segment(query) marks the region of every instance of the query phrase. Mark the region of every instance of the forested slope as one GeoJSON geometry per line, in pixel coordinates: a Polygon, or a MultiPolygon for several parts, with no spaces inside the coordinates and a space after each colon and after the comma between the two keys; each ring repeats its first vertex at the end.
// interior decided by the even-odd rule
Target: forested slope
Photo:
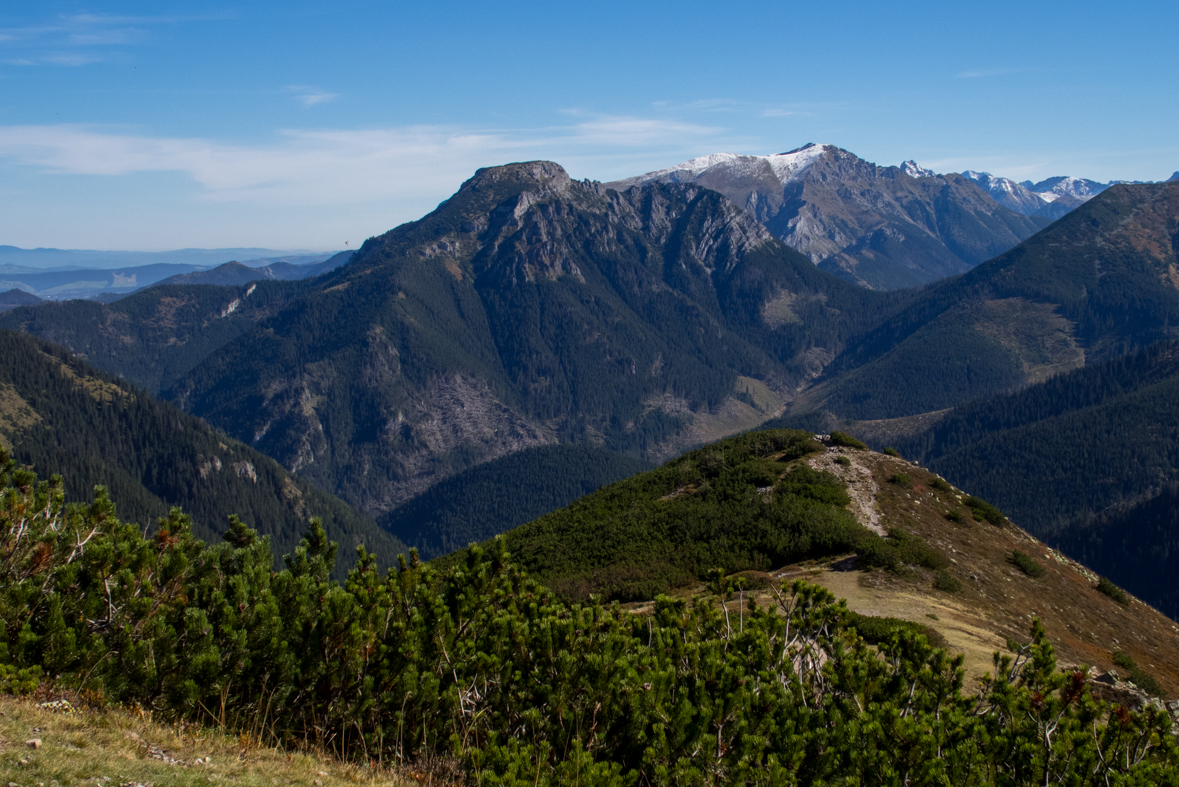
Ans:
{"type": "Polygon", "coordinates": [[[822,384],[801,396],[794,413],[829,412],[842,419],[884,419],[935,411],[1012,390],[1084,364],[1113,357],[1176,335],[1179,323],[1179,293],[1175,239],[1179,234],[1179,183],[1114,186],[1008,252],[958,277],[935,283],[918,294],[908,306],[850,345],[827,369],[822,384]]]}
{"type": "Polygon", "coordinates": [[[1179,531],[1168,528],[1167,502],[1179,477],[1179,343],[1164,342],[1141,351],[1065,374],[1016,393],[957,408],[925,433],[895,444],[902,452],[929,465],[955,483],[996,502],[1022,526],[1110,576],[1175,617],[1179,612],[1170,584],[1178,569],[1179,531]]]}
{"type": "Polygon", "coordinates": [[[225,287],[210,285],[163,285],[136,292],[109,304],[86,300],[52,301],[0,313],[0,328],[19,330],[62,346],[107,372],[116,374],[156,396],[213,352],[297,295],[300,283],[263,281],[249,286],[225,287]]]}
{"type": "Polygon", "coordinates": [[[480,465],[452,476],[379,518],[379,524],[407,544],[416,547],[424,558],[429,559],[487,539],[567,505],[599,488],[649,469],[650,464],[636,457],[592,446],[565,444],[530,448],[480,465]]]}
{"type": "Polygon", "coordinates": [[[219,540],[231,513],[240,515],[242,521],[271,537],[276,552],[291,551],[305,530],[309,517],[320,517],[329,533],[347,547],[340,570],[356,561],[351,549],[361,542],[388,561],[406,548],[367,517],[284,470],[276,461],[214,430],[205,423],[73,357],[63,349],[33,337],[0,330],[0,440],[12,448],[14,459],[43,473],[60,472],[67,478],[66,493],[74,500],[90,499],[94,485],[105,485],[118,503],[120,518],[146,529],[177,505],[193,518],[194,534],[212,543],[219,540]]]}

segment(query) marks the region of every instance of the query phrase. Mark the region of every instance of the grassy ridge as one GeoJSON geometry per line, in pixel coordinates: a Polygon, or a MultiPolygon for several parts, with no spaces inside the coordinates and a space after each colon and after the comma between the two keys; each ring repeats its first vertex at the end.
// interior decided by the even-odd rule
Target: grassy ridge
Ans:
{"type": "MultiPolygon", "coordinates": [[[[799,559],[843,553],[862,547],[888,562],[889,544],[860,526],[845,507],[849,500],[842,481],[793,461],[822,448],[808,432],[779,430],[744,434],[692,452],[655,469],[589,494],[567,507],[505,533],[503,540],[513,559],[565,597],[583,599],[594,593],[609,599],[638,600],[702,579],[717,567],[727,573],[766,569],[799,559]]],[[[441,560],[440,565],[451,565],[463,558],[458,554],[441,560]]]]}

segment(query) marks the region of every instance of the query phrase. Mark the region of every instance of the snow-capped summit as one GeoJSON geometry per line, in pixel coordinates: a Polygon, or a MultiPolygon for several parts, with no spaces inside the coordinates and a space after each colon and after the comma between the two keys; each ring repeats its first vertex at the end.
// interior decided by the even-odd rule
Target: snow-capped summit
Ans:
{"type": "Polygon", "coordinates": [[[772,155],[745,155],[729,153],[715,153],[695,158],[670,167],[618,182],[619,186],[641,185],[650,181],[691,182],[696,180],[704,173],[715,168],[747,174],[763,169],[766,163],[782,185],[799,176],[814,162],[833,146],[810,143],[802,147],[785,153],[772,155]]]}
{"type": "Polygon", "coordinates": [[[933,177],[938,177],[938,174],[917,164],[914,160],[907,160],[900,165],[901,171],[913,178],[933,177]]]}
{"type": "Polygon", "coordinates": [[[1086,179],[1067,176],[1056,176],[1030,186],[1030,190],[1039,194],[1050,201],[1065,196],[1073,197],[1086,201],[1109,187],[1112,183],[1105,184],[1086,179]],[[1049,193],[1056,197],[1048,197],[1049,193]]]}
{"type": "Polygon", "coordinates": [[[1045,224],[1002,207],[978,192],[977,186],[959,175],[939,175],[911,161],[901,166],[878,166],[834,145],[813,143],[776,155],[742,155],[719,153],[695,158],[664,169],[605,184],[620,191],[654,182],[692,184],[718,192],[759,220],[774,235],[827,270],[864,285],[884,289],[913,286],[961,272],[1015,245],[1045,224]]]}
{"type": "Polygon", "coordinates": [[[765,157],[774,173],[784,185],[800,175],[803,171],[835,146],[823,144],[809,143],[803,147],[784,153],[765,157]]]}
{"type": "Polygon", "coordinates": [[[1051,201],[1034,192],[1025,185],[1007,178],[995,176],[985,172],[966,170],[961,175],[974,181],[998,202],[1008,208],[1024,215],[1042,215],[1041,212],[1051,201]]]}

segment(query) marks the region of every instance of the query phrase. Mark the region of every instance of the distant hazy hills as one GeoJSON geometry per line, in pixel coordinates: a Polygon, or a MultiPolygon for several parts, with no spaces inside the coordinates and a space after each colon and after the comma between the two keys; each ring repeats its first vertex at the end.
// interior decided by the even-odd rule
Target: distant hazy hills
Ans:
{"type": "Polygon", "coordinates": [[[355,562],[354,546],[361,543],[390,562],[405,546],[336,498],[292,475],[271,458],[210,428],[207,424],[81,361],[64,350],[38,339],[9,331],[0,331],[0,444],[12,450],[13,458],[43,473],[63,473],[70,500],[92,500],[94,484],[107,486],[117,504],[120,519],[147,527],[179,505],[194,519],[194,532],[205,541],[218,542],[232,513],[264,535],[270,535],[275,555],[290,553],[306,530],[309,517],[321,517],[331,537],[342,545],[340,573],[355,562]]]}
{"type": "Polygon", "coordinates": [[[187,265],[195,267],[212,267],[234,259],[248,262],[260,260],[306,263],[309,257],[324,258],[329,255],[307,251],[284,251],[261,248],[183,249],[157,252],[88,250],[46,248],[26,249],[8,245],[0,245],[0,266],[12,266],[25,268],[26,272],[92,268],[107,270],[155,265],[187,265]]]}
{"type": "Polygon", "coordinates": [[[1047,218],[1029,217],[999,204],[971,180],[959,175],[939,175],[915,166],[879,167],[835,146],[811,144],[790,152],[771,156],[713,155],[606,185],[621,189],[650,182],[693,183],[718,191],[763,223],[770,232],[826,270],[856,283],[880,290],[910,287],[963,272],[1019,243],[1047,224],[1047,218]]]}
{"type": "Polygon", "coordinates": [[[289,281],[315,277],[332,270],[347,262],[355,252],[345,251],[336,254],[321,262],[296,264],[285,262],[274,262],[263,266],[253,267],[234,261],[229,262],[212,269],[174,275],[155,283],[159,285],[208,284],[222,286],[242,286],[256,281],[267,280],[289,281]]]}
{"type": "MultiPolygon", "coordinates": [[[[9,251],[0,251],[0,291],[18,289],[48,300],[97,299],[108,302],[147,286],[163,283],[241,284],[264,279],[294,280],[319,275],[345,262],[352,253],[297,255],[224,262],[223,250],[191,250],[155,253],[91,252],[55,250],[25,250],[1,246],[9,251]],[[140,262],[157,258],[165,260],[193,260],[214,259],[219,261],[216,268],[196,262],[152,262],[145,264],[117,266],[117,262],[128,258],[140,262]],[[52,260],[75,260],[74,266],[48,266],[52,260]],[[23,264],[31,261],[41,264],[37,267],[23,264]],[[49,256],[42,260],[41,251],[49,256]]],[[[244,250],[252,253],[265,250],[244,250]]]]}

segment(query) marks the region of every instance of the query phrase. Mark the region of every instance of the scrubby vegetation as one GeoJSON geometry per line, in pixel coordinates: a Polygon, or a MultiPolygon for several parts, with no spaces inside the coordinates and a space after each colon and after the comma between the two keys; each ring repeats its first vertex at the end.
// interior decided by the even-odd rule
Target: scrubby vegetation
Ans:
{"type": "Polygon", "coordinates": [[[832,431],[829,436],[830,440],[834,445],[854,448],[858,449],[867,450],[867,445],[853,436],[845,432],[839,431],[832,431]]]}
{"type": "Polygon", "coordinates": [[[976,519],[980,521],[986,521],[992,524],[1000,527],[1007,523],[1007,519],[1000,510],[981,498],[974,496],[969,496],[962,501],[965,506],[970,509],[976,519]]]}
{"type": "Polygon", "coordinates": [[[944,570],[939,570],[935,575],[933,583],[934,589],[945,592],[952,593],[959,593],[962,589],[962,585],[959,580],[944,570]]]}
{"type": "MultiPolygon", "coordinates": [[[[599,490],[564,508],[504,534],[506,547],[523,567],[567,600],[585,600],[596,594],[606,600],[639,601],[706,579],[710,571],[718,568],[729,574],[751,570],[761,571],[805,559],[857,553],[866,564],[904,572],[910,566],[941,568],[944,561],[918,538],[897,530],[885,539],[861,526],[846,508],[850,501],[844,483],[830,473],[816,470],[797,460],[823,447],[807,432],[788,430],[750,432],[689,453],[658,468],[599,490]]],[[[442,559],[441,566],[455,565],[460,555],[442,559]]]]}
{"type": "Polygon", "coordinates": [[[0,662],[9,676],[84,690],[97,701],[132,704],[166,718],[216,723],[276,743],[316,743],[348,761],[394,763],[444,755],[458,761],[477,783],[492,785],[946,784],[1179,784],[1179,755],[1165,711],[1110,712],[1090,698],[1083,675],[1058,673],[1052,648],[1038,623],[1012,656],[996,656],[994,674],[974,697],[962,694],[962,664],[909,628],[885,622],[874,647],[851,629],[868,624],[820,588],[798,583],[776,590],[773,605],[745,606],[734,620],[713,600],[658,599],[651,614],[637,615],[597,602],[567,605],[513,564],[500,539],[489,550],[471,549],[444,571],[411,557],[384,574],[367,554],[342,585],[329,579],[336,549],[316,522],[277,573],[266,540],[235,520],[220,544],[207,546],[192,537],[186,516],[174,510],[151,538],[117,520],[103,492],[89,505],[66,506],[60,480],[42,481],[0,459],[0,662]]]}
{"type": "Polygon", "coordinates": [[[1112,599],[1122,606],[1129,606],[1129,598],[1123,590],[1106,577],[1102,576],[1095,587],[1098,591],[1112,599]]]}
{"type": "Polygon", "coordinates": [[[1021,570],[1025,574],[1030,577],[1035,578],[1041,577],[1046,573],[1046,569],[1029,555],[1019,550],[1014,550],[1009,561],[1021,570]]]}
{"type": "Polygon", "coordinates": [[[1155,697],[1162,696],[1162,689],[1157,680],[1149,673],[1140,667],[1128,653],[1118,651],[1113,654],[1113,661],[1115,665],[1127,671],[1126,677],[1145,692],[1155,697]]]}

